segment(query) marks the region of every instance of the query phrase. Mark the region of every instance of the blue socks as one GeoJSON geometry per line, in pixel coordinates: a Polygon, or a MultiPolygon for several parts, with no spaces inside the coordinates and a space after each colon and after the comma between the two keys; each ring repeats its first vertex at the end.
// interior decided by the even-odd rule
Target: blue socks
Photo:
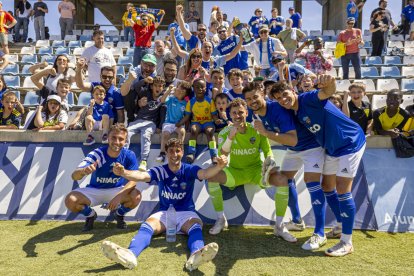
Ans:
{"type": "Polygon", "coordinates": [[[342,218],[342,233],[348,235],[352,234],[356,209],[355,203],[353,199],[351,192],[339,195],[338,195],[340,210],[340,215],[342,218]]]}
{"type": "Polygon", "coordinates": [[[131,211],[131,209],[127,207],[125,207],[122,203],[119,208],[116,210],[118,211],[116,211],[119,216],[124,216],[127,212],[131,211]]]}
{"type": "Polygon", "coordinates": [[[189,235],[188,242],[188,247],[190,251],[191,255],[192,254],[196,251],[204,247],[204,242],[202,234],[202,228],[200,224],[196,223],[193,225],[192,225],[188,232],[188,237],[189,235]]]}
{"type": "Polygon", "coordinates": [[[289,192],[289,196],[288,205],[291,211],[292,217],[292,221],[295,223],[300,223],[301,221],[301,217],[298,202],[298,196],[296,188],[296,184],[294,179],[290,179],[288,180],[289,192]]]}
{"type": "Polygon", "coordinates": [[[326,202],[324,193],[321,187],[321,186],[320,182],[308,182],[310,183],[306,183],[307,188],[310,194],[312,206],[315,218],[315,228],[314,233],[315,233],[322,237],[324,236],[325,215],[326,213],[326,202]]]}
{"type": "Polygon", "coordinates": [[[337,221],[338,222],[342,223],[342,219],[340,214],[340,210],[338,196],[336,190],[334,190],[330,192],[324,192],[326,199],[327,202],[329,206],[334,214],[337,221]]]}
{"type": "Polygon", "coordinates": [[[144,222],[141,226],[138,232],[133,238],[128,248],[128,249],[132,251],[137,258],[143,250],[149,246],[154,231],[150,225],[148,223],[144,222]]]}
{"type": "Polygon", "coordinates": [[[83,210],[78,213],[80,213],[87,217],[91,216],[91,214],[95,211],[88,205],[84,205],[84,209],[83,210]]]}

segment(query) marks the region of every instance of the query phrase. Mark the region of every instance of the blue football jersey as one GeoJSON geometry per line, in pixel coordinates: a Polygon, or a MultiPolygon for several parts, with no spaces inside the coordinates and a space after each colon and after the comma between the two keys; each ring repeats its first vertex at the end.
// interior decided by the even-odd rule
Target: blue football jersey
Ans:
{"type": "MultiPolygon", "coordinates": [[[[230,36],[225,40],[221,41],[219,45],[216,47],[214,51],[215,55],[221,55],[223,56],[230,53],[237,45],[239,40],[236,36],[230,36]]],[[[235,57],[225,63],[223,67],[224,71],[226,75],[231,69],[236,68],[241,68],[240,63],[240,59],[241,57],[239,52],[235,57]]]]}
{"type": "Polygon", "coordinates": [[[137,160],[135,155],[132,151],[125,148],[122,148],[118,157],[114,158],[110,157],[107,152],[109,146],[103,146],[92,151],[85,157],[79,165],[78,168],[83,168],[95,163],[97,163],[96,169],[91,176],[90,183],[86,186],[100,189],[104,189],[118,187],[123,186],[129,181],[114,174],[113,171],[113,167],[115,163],[119,163],[123,165],[127,170],[138,170],[137,160]]]}
{"type": "Polygon", "coordinates": [[[299,108],[297,112],[297,116],[301,124],[302,124],[314,134],[318,143],[325,149],[327,154],[334,157],[337,157],[357,152],[363,147],[366,141],[364,133],[358,124],[349,118],[340,110],[328,100],[319,100],[318,95],[319,89],[314,91],[303,93],[298,96],[299,108]]]}
{"type": "Polygon", "coordinates": [[[175,173],[170,170],[167,164],[151,168],[148,172],[151,179],[149,183],[152,184],[158,185],[159,191],[160,211],[166,211],[171,203],[177,211],[195,211],[195,206],[193,200],[193,192],[195,179],[198,179],[197,172],[202,169],[198,166],[182,163],[180,169],[175,173]]]}
{"type": "Polygon", "coordinates": [[[281,107],[279,103],[272,101],[266,101],[267,107],[265,116],[261,116],[255,115],[256,118],[259,117],[263,124],[266,129],[273,132],[281,133],[285,133],[292,130],[295,130],[294,120],[292,114],[288,112],[285,108],[281,107]]]}
{"type": "Polygon", "coordinates": [[[300,123],[293,110],[287,110],[292,114],[297,134],[297,138],[298,140],[297,144],[293,147],[287,147],[291,150],[296,151],[303,151],[315,148],[320,147],[319,143],[317,142],[315,137],[305,126],[300,123]]]}

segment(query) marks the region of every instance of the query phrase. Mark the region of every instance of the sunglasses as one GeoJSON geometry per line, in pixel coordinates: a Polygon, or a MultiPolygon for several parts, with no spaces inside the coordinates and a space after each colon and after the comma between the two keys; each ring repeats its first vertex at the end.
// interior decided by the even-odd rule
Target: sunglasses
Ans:
{"type": "Polygon", "coordinates": [[[263,34],[268,33],[268,31],[260,31],[259,34],[263,34]]]}
{"type": "Polygon", "coordinates": [[[219,34],[223,33],[227,33],[226,32],[225,30],[220,30],[222,31],[218,31],[219,34]]]}
{"type": "Polygon", "coordinates": [[[63,61],[67,62],[68,60],[64,58],[60,58],[56,60],[59,61],[63,61]]]}
{"type": "Polygon", "coordinates": [[[106,80],[110,80],[114,79],[114,76],[101,75],[101,79],[106,80]]]}
{"type": "Polygon", "coordinates": [[[200,55],[195,55],[191,56],[192,59],[196,59],[197,58],[201,59],[202,56],[200,55]]]}
{"type": "Polygon", "coordinates": [[[206,31],[206,29],[198,29],[199,32],[206,31]]]}

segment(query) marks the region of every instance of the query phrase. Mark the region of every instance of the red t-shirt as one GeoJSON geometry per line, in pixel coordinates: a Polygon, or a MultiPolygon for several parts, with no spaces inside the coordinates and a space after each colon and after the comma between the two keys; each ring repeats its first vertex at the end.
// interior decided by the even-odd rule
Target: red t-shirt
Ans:
{"type": "MultiPolygon", "coordinates": [[[[350,39],[355,39],[358,37],[362,37],[361,32],[361,30],[356,28],[353,28],[351,32],[351,30],[347,30],[341,31],[338,38],[338,42],[341,42],[345,43],[350,39]]],[[[359,43],[354,43],[350,45],[346,45],[346,54],[357,53],[359,52],[359,43]]]]}
{"type": "Polygon", "coordinates": [[[0,13],[0,33],[8,33],[8,29],[3,26],[5,24],[7,24],[7,22],[12,22],[14,19],[9,13],[1,10],[0,13]]]}
{"type": "Polygon", "coordinates": [[[135,33],[135,46],[141,47],[145,47],[150,48],[151,46],[151,41],[152,35],[155,30],[155,25],[153,24],[146,26],[145,27],[137,24],[134,24],[133,29],[135,33]]]}

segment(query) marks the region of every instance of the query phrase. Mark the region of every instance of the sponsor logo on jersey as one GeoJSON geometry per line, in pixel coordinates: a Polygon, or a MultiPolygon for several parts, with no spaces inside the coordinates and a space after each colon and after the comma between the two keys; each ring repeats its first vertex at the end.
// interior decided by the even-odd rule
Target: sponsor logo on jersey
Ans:
{"type": "Polygon", "coordinates": [[[97,183],[108,184],[115,184],[122,178],[109,178],[101,177],[97,177],[96,180],[97,183]]]}
{"type": "Polygon", "coordinates": [[[311,124],[311,121],[309,117],[306,116],[302,118],[302,121],[306,123],[307,124],[311,124]]]}
{"type": "Polygon", "coordinates": [[[251,137],[249,141],[250,141],[251,144],[254,144],[256,142],[256,138],[255,137],[251,137]]]}
{"type": "Polygon", "coordinates": [[[233,40],[233,42],[227,45],[222,48],[221,49],[220,51],[222,54],[232,48],[236,46],[236,44],[233,40]]]}
{"type": "Polygon", "coordinates": [[[233,149],[231,150],[231,154],[238,155],[251,155],[256,153],[257,151],[257,149],[256,148],[253,148],[249,149],[233,149]]]}
{"type": "Polygon", "coordinates": [[[164,190],[162,190],[161,195],[163,197],[167,199],[179,200],[183,199],[186,195],[186,192],[178,193],[168,192],[164,190]]]}

